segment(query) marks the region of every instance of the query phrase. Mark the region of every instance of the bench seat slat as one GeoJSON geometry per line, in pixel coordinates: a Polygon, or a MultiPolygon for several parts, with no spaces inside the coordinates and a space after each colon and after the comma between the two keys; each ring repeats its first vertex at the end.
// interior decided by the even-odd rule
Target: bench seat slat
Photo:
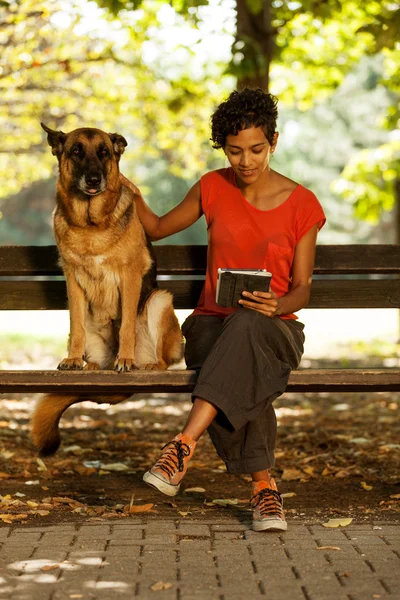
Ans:
{"type": "MultiPolygon", "coordinates": [[[[0,393],[33,393],[37,392],[46,393],[83,393],[87,395],[122,393],[151,392],[192,392],[196,379],[196,371],[172,369],[168,371],[137,371],[133,373],[119,374],[113,371],[96,372],[92,371],[0,371],[0,393]]],[[[287,392],[358,391],[400,391],[400,369],[301,369],[291,373],[287,392]]]]}
{"type": "MultiPolygon", "coordinates": [[[[400,308],[400,279],[390,280],[315,280],[312,285],[311,298],[308,308],[400,308]]],[[[64,281],[35,281],[0,281],[0,310],[42,310],[47,309],[54,310],[65,309],[67,305],[66,288],[64,281]]],[[[168,289],[174,294],[174,304],[176,309],[187,309],[195,306],[201,292],[204,282],[200,280],[163,280],[159,282],[160,288],[168,289]]]]}
{"type": "MultiPolygon", "coordinates": [[[[400,245],[369,245],[317,245],[314,274],[393,274],[400,273],[400,245]]],[[[58,258],[56,246],[5,246],[0,248],[0,276],[31,276],[60,275],[61,271],[57,264],[58,258]]],[[[207,247],[203,245],[191,245],[185,246],[160,244],[154,246],[158,267],[159,274],[191,275],[204,274],[207,254],[207,247]]]]}

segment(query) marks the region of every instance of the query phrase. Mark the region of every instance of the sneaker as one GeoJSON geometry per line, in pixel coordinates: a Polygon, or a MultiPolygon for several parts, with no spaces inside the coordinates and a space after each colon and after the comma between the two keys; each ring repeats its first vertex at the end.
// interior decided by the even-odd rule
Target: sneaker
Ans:
{"type": "Polygon", "coordinates": [[[287,531],[287,523],[284,514],[282,497],[278,491],[274,479],[270,478],[269,482],[265,481],[253,482],[253,495],[250,501],[253,511],[253,530],[258,531],[268,530],[277,531],[287,531]]]}
{"type": "Polygon", "coordinates": [[[195,448],[196,442],[184,434],[180,433],[170,442],[163,447],[164,452],[153,468],[148,471],[144,474],[143,479],[146,483],[163,493],[169,496],[175,496],[178,492],[180,487],[180,483],[186,472],[188,462],[193,454],[195,448]]]}

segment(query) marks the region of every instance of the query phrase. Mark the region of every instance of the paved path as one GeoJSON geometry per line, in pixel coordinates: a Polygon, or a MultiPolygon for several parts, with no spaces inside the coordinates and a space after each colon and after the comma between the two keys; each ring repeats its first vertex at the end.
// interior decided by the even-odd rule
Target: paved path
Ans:
{"type": "Polygon", "coordinates": [[[34,527],[24,526],[0,527],[0,598],[17,600],[122,599],[132,598],[174,600],[231,600],[253,598],[280,600],[333,600],[400,599],[400,524],[378,523],[374,525],[354,524],[342,529],[326,529],[319,524],[291,523],[288,532],[283,535],[253,532],[238,520],[165,520],[139,517],[116,521],[34,527]]]}

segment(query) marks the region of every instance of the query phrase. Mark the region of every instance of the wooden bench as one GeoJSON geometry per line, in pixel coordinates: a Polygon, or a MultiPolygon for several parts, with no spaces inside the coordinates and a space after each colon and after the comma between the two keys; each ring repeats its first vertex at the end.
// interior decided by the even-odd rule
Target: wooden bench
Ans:
{"type": "MultiPolygon", "coordinates": [[[[337,309],[342,308],[400,308],[400,245],[323,245],[318,246],[309,308],[337,309]]],[[[194,371],[173,369],[168,371],[151,372],[145,371],[121,374],[111,371],[96,372],[76,371],[69,372],[53,371],[0,371],[0,393],[63,392],[71,393],[162,392],[191,392],[197,376],[194,371]]],[[[67,301],[65,283],[57,263],[57,252],[55,246],[39,247],[10,246],[0,248],[0,310],[26,310],[65,309],[67,301]]],[[[207,247],[203,246],[188,246],[156,245],[155,249],[157,260],[160,287],[169,289],[174,295],[174,301],[176,309],[187,309],[195,306],[202,288],[205,272],[207,247]]],[[[368,369],[341,369],[300,369],[291,374],[287,391],[307,392],[340,391],[400,391],[400,368],[368,369]]],[[[327,310],[326,317],[328,321],[330,314],[327,310]]]]}

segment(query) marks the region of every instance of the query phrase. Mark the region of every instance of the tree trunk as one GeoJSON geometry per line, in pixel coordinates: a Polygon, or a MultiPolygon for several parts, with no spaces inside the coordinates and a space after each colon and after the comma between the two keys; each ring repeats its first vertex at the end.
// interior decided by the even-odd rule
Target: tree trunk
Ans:
{"type": "MultiPolygon", "coordinates": [[[[395,197],[395,243],[400,245],[400,178],[396,178],[394,189],[395,197]]],[[[398,343],[400,343],[400,310],[398,313],[398,343]]]]}
{"type": "Polygon", "coordinates": [[[258,87],[267,92],[269,87],[269,71],[274,52],[276,32],[272,26],[272,9],[271,0],[263,0],[261,9],[255,12],[251,9],[247,0],[236,0],[237,18],[237,31],[236,38],[233,48],[233,54],[242,53],[243,57],[236,69],[238,90],[245,87],[253,88],[258,87]]]}

